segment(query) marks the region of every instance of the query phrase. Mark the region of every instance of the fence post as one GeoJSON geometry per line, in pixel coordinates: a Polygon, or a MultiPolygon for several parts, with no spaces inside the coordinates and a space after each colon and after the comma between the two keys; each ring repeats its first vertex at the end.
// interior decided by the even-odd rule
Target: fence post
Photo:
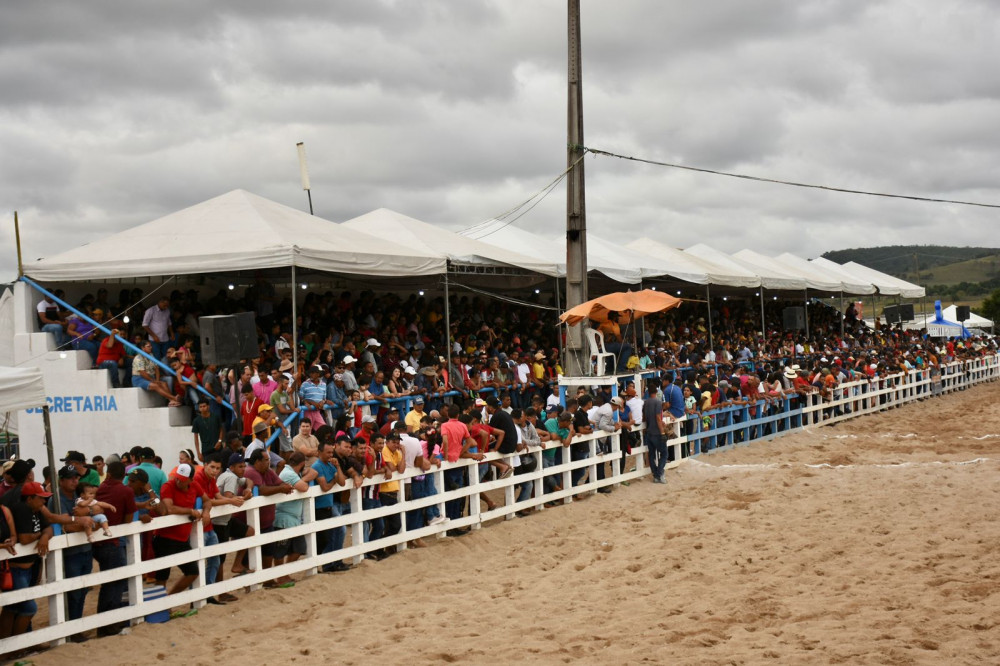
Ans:
{"type": "MultiPolygon", "coordinates": [[[[136,533],[126,537],[126,566],[131,567],[142,562],[142,550],[141,545],[142,533],[136,533]]],[[[143,574],[137,574],[128,577],[128,589],[129,605],[136,605],[142,603],[144,598],[143,589],[143,574]]],[[[130,621],[133,626],[144,622],[144,615],[130,621]]]]}
{"type": "MultiPolygon", "coordinates": [[[[64,580],[64,553],[62,549],[51,551],[44,559],[46,578],[46,582],[50,583],[64,580]]],[[[66,593],[61,593],[48,596],[49,610],[49,621],[51,625],[61,624],[67,620],[66,605],[66,593]]],[[[64,638],[59,638],[52,642],[56,645],[60,645],[66,642],[64,638]]]]}
{"type": "MultiPolygon", "coordinates": [[[[363,488],[355,488],[350,482],[350,492],[349,496],[350,514],[352,518],[356,518],[355,522],[350,523],[351,541],[352,546],[364,545],[364,520],[357,517],[363,512],[362,493],[363,488]]],[[[356,565],[360,564],[364,559],[364,554],[359,554],[352,557],[352,563],[356,565]]]]}

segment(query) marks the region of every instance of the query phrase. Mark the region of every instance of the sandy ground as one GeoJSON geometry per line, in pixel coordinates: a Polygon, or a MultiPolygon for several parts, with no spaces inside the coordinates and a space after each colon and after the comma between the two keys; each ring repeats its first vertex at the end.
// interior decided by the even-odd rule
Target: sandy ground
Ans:
{"type": "Polygon", "coordinates": [[[351,572],[303,579],[292,589],[255,592],[226,607],[208,607],[192,618],[135,628],[130,635],[67,645],[33,657],[34,664],[102,663],[271,664],[409,662],[762,664],[1000,664],[1000,403],[997,385],[987,385],[951,396],[690,461],[669,473],[666,487],[643,481],[571,505],[487,527],[468,536],[439,540],[429,548],[403,553],[380,563],[366,562],[351,572]]]}

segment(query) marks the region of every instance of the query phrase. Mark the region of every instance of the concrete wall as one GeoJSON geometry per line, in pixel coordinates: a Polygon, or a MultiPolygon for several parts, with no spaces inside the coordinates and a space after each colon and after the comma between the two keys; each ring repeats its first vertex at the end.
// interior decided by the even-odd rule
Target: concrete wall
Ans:
{"type": "MultiPolygon", "coordinates": [[[[161,397],[137,388],[112,388],[107,370],[90,369],[90,356],[85,352],[71,349],[57,350],[52,334],[38,332],[35,309],[41,297],[23,282],[14,286],[14,361],[16,366],[36,366],[42,370],[49,404],[54,447],[57,459],[63,457],[68,450],[82,451],[87,457],[123,452],[137,445],[152,446],[168,466],[172,467],[181,448],[192,448],[193,438],[190,431],[191,411],[189,407],[169,408],[161,397]]],[[[40,409],[19,412],[20,448],[22,457],[36,459],[38,472],[47,463],[42,414],[40,409]]]]}

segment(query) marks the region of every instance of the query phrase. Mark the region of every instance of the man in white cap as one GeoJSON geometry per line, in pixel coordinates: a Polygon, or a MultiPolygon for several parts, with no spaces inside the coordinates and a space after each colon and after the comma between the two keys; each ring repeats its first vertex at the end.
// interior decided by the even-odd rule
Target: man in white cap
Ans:
{"type": "Polygon", "coordinates": [[[369,338],[366,342],[366,349],[361,355],[360,361],[363,369],[369,363],[374,363],[375,371],[382,370],[382,360],[378,353],[381,347],[381,343],[376,338],[369,338]]]}
{"type": "MultiPolygon", "coordinates": [[[[198,487],[192,483],[194,471],[191,465],[185,463],[178,465],[174,477],[163,484],[159,493],[167,515],[178,515],[189,516],[191,520],[177,525],[158,529],[152,541],[153,550],[156,557],[166,557],[191,550],[189,539],[193,524],[202,518],[202,511],[194,507],[199,496],[198,487]]],[[[198,561],[194,560],[178,565],[183,575],[169,590],[167,594],[175,594],[185,590],[198,578],[198,561]]],[[[155,577],[158,584],[165,585],[169,577],[170,567],[155,572],[155,577]]],[[[208,507],[209,497],[202,498],[208,507]]]]}
{"type": "Polygon", "coordinates": [[[360,389],[354,370],[356,366],[357,360],[354,356],[348,354],[342,359],[341,363],[337,365],[336,373],[343,375],[344,390],[347,395],[360,389]],[[343,366],[341,370],[340,364],[343,366]]]}

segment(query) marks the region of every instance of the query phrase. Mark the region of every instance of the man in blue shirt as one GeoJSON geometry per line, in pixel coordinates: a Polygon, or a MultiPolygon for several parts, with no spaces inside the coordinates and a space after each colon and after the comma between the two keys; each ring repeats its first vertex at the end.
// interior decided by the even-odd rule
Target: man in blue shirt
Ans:
{"type": "MultiPolygon", "coordinates": [[[[319,458],[313,463],[312,468],[318,473],[315,481],[324,493],[315,498],[315,512],[317,521],[330,518],[341,513],[334,513],[335,504],[339,506],[330,490],[335,486],[344,484],[346,479],[339,466],[337,459],[334,455],[335,445],[331,442],[322,442],[319,447],[319,458]]],[[[317,533],[317,547],[320,554],[332,552],[342,546],[347,528],[342,526],[317,533]]],[[[336,571],[345,570],[349,568],[341,562],[338,562],[324,566],[323,571],[336,571]]]]}
{"type": "MultiPolygon", "coordinates": [[[[669,380],[665,380],[662,387],[663,397],[663,409],[668,412],[676,420],[683,420],[685,416],[685,401],[681,387],[669,380]]],[[[667,461],[674,461],[674,447],[667,447],[667,461]]],[[[683,450],[680,455],[684,456],[683,450]]]]}

